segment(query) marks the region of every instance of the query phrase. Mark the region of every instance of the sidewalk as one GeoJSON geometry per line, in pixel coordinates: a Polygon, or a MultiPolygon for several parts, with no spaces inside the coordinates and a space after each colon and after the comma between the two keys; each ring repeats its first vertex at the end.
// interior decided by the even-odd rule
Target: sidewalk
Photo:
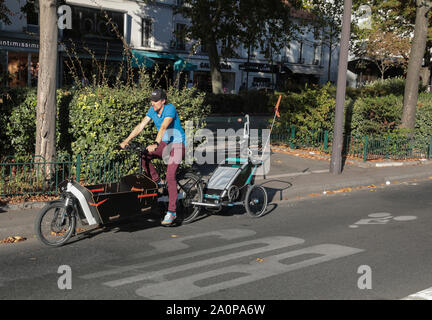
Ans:
{"type": "MultiPolygon", "coordinates": [[[[387,161],[371,163],[364,163],[360,161],[347,161],[341,175],[329,173],[330,161],[329,157],[321,156],[307,152],[285,151],[275,147],[272,154],[270,170],[266,177],[256,176],[255,184],[262,184],[267,190],[270,202],[293,201],[304,198],[320,196],[327,196],[333,193],[353,191],[357,189],[377,187],[388,184],[395,184],[416,179],[427,179],[432,178],[432,161],[411,161],[401,162],[387,161]]],[[[34,237],[34,221],[36,214],[45,203],[34,202],[15,205],[0,206],[0,241],[10,236],[22,236],[29,239],[34,237]]],[[[206,176],[209,171],[207,166],[207,172],[203,172],[206,176]]]]}

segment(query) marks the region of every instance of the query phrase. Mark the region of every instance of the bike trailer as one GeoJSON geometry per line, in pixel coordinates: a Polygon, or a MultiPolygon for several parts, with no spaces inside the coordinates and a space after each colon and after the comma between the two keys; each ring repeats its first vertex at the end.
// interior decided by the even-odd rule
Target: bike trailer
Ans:
{"type": "Polygon", "coordinates": [[[220,207],[228,202],[234,205],[233,202],[245,200],[244,199],[248,184],[253,183],[253,179],[257,166],[257,165],[252,164],[250,160],[246,158],[227,158],[224,162],[219,165],[209,179],[204,189],[203,205],[210,208],[213,207],[220,207]]]}
{"type": "Polygon", "coordinates": [[[83,186],[75,181],[70,181],[65,185],[60,184],[60,188],[66,188],[66,191],[71,193],[77,200],[79,205],[78,215],[84,225],[91,225],[104,224],[116,219],[139,214],[143,208],[151,206],[156,201],[158,186],[152,179],[143,174],[132,174],[121,178],[120,182],[114,183],[100,184],[83,186]]]}

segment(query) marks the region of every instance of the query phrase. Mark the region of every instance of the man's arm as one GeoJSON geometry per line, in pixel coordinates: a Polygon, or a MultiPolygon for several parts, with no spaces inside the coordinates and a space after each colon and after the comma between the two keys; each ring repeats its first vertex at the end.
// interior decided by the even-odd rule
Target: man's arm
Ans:
{"type": "Polygon", "coordinates": [[[137,136],[138,136],[140,132],[144,129],[151,119],[149,116],[145,116],[141,122],[135,127],[129,135],[120,145],[120,146],[123,150],[129,142],[137,136]]]}

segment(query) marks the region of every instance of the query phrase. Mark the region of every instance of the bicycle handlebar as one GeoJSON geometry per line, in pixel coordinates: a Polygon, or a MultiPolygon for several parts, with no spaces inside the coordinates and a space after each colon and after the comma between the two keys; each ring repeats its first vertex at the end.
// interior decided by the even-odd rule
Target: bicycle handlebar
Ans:
{"type": "Polygon", "coordinates": [[[138,142],[132,142],[125,146],[124,150],[134,152],[138,152],[142,154],[147,154],[148,152],[145,146],[142,144],[138,142]]]}

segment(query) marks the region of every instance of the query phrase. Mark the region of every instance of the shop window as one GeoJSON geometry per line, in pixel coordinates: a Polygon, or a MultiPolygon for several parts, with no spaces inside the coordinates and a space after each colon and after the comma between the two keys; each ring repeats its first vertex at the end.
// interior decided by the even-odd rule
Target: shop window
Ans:
{"type": "Polygon", "coordinates": [[[38,78],[39,66],[39,61],[38,54],[36,54],[32,53],[31,55],[30,74],[30,85],[33,87],[37,87],[38,78]]]}
{"type": "Polygon", "coordinates": [[[37,86],[38,72],[39,71],[38,54],[36,53],[22,52],[18,52],[8,51],[8,63],[7,70],[8,72],[6,81],[8,87],[13,88],[29,86],[37,86]]]}
{"type": "Polygon", "coordinates": [[[8,75],[9,73],[8,82],[8,86],[12,88],[23,87],[27,85],[28,77],[28,53],[14,52],[9,52],[8,59],[8,75]]]}

